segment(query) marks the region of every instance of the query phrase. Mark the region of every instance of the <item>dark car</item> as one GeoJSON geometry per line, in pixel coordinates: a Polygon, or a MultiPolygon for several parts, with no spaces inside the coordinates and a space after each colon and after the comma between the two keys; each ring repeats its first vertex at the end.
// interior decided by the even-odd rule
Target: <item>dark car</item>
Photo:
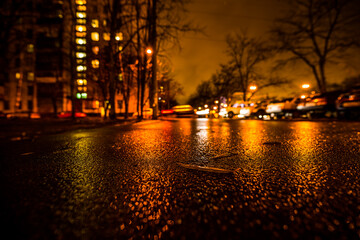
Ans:
{"type": "MultiPolygon", "coordinates": [[[[72,116],[72,112],[70,111],[65,111],[67,112],[62,112],[57,115],[59,119],[60,118],[71,118],[72,116]]],[[[75,118],[83,118],[87,116],[86,113],[80,112],[75,112],[75,118]]]]}
{"type": "Polygon", "coordinates": [[[360,115],[360,89],[356,89],[342,94],[337,98],[336,103],[336,110],[337,108],[339,118],[354,118],[354,117],[358,118],[360,115]]]}
{"type": "Polygon", "coordinates": [[[316,95],[310,98],[305,99],[301,100],[297,106],[297,110],[301,112],[302,114],[307,116],[308,118],[319,117],[332,117],[336,116],[336,107],[335,102],[336,100],[342,92],[340,91],[331,91],[333,92],[329,92],[321,94],[316,95]]]}

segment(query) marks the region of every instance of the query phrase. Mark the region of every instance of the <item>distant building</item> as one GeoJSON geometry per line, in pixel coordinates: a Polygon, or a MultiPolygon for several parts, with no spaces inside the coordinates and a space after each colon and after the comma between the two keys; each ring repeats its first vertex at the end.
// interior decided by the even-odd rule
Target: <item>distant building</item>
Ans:
{"type": "MultiPolygon", "coordinates": [[[[30,115],[35,112],[44,116],[65,111],[71,111],[71,89],[74,89],[75,111],[83,111],[89,114],[101,114],[108,95],[108,90],[104,80],[109,77],[107,68],[108,62],[108,42],[111,36],[107,30],[108,21],[102,0],[73,0],[73,6],[67,6],[67,1],[57,0],[28,0],[23,2],[19,10],[18,23],[12,27],[11,34],[15,40],[10,42],[7,58],[0,60],[5,61],[10,58],[9,68],[4,70],[0,77],[0,111],[4,113],[30,115]],[[72,8],[76,23],[71,29],[72,16],[68,13],[72,8]]],[[[116,113],[120,114],[125,111],[124,106],[124,100],[120,90],[116,97],[116,113]]],[[[131,92],[129,99],[129,112],[137,112],[136,90],[131,92]]],[[[115,37],[120,49],[123,38],[122,33],[117,33],[115,37]]],[[[118,79],[119,83],[124,80],[119,68],[118,79]]]]}

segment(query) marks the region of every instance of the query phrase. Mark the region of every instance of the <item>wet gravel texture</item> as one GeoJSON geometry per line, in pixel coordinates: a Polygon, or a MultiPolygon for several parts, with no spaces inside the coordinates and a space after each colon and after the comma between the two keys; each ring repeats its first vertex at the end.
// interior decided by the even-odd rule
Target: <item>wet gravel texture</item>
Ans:
{"type": "Polygon", "coordinates": [[[1,196],[1,215],[5,232],[11,233],[12,238],[33,239],[240,239],[360,239],[360,122],[280,122],[249,120],[180,119],[176,120],[145,122],[126,126],[113,126],[96,129],[79,130],[60,134],[40,137],[36,139],[3,143],[0,148],[1,196]]]}

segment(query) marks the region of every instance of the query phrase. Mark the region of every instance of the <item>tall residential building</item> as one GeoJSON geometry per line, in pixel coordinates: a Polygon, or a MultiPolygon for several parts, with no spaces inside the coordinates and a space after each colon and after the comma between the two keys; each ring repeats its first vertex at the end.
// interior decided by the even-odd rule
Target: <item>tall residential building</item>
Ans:
{"type": "MultiPolygon", "coordinates": [[[[23,2],[19,16],[19,22],[12,30],[12,34],[17,36],[16,40],[10,43],[11,54],[7,81],[0,81],[0,111],[7,113],[28,116],[32,113],[38,113],[44,116],[71,110],[71,89],[73,85],[76,112],[81,111],[91,114],[100,114],[108,97],[107,79],[109,75],[108,67],[109,59],[108,43],[110,39],[108,16],[104,1],[98,0],[72,0],[72,6],[67,6],[68,2],[61,0],[28,0],[23,2]],[[74,25],[70,24],[74,20],[74,25]]],[[[123,98],[120,91],[116,94],[116,110],[118,114],[124,111],[123,98]]],[[[136,112],[136,89],[130,97],[129,112],[136,112]]],[[[121,48],[123,36],[120,32],[115,35],[117,47],[121,48]]],[[[118,78],[119,83],[124,79],[119,70],[118,78]]]]}

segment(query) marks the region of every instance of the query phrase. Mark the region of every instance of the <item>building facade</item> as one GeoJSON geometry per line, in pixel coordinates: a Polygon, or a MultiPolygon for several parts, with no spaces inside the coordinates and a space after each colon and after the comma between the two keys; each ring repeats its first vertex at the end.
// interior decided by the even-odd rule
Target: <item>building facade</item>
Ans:
{"type": "MultiPolygon", "coordinates": [[[[103,1],[97,0],[73,0],[70,6],[67,1],[57,0],[30,0],[24,2],[19,11],[19,23],[12,28],[12,34],[19,35],[17,39],[9,44],[10,51],[9,56],[10,62],[6,73],[7,77],[0,83],[0,111],[12,116],[49,116],[65,111],[71,111],[72,105],[72,93],[76,111],[81,111],[91,115],[103,115],[109,95],[108,83],[109,73],[109,51],[108,47],[110,39],[108,16],[103,1]]],[[[116,113],[120,114],[125,111],[123,95],[121,91],[117,91],[115,103],[116,113]]],[[[134,114],[137,110],[137,100],[135,84],[129,98],[129,112],[134,114]]],[[[123,37],[121,32],[115,34],[117,46],[120,50],[123,37]]],[[[119,85],[124,79],[119,67],[119,72],[117,78],[119,85]]]]}

